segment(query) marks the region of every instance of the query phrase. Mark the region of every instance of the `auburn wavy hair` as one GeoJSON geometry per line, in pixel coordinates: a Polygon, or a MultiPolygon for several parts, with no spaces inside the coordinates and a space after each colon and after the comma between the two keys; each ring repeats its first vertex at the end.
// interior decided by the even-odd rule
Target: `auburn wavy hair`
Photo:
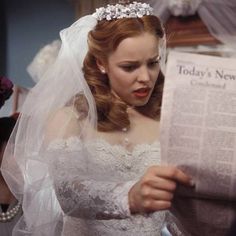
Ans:
{"type": "MultiPolygon", "coordinates": [[[[164,31],[161,23],[157,16],[149,15],[151,16],[145,16],[141,18],[126,18],[110,21],[103,20],[98,22],[96,26],[88,35],[88,52],[85,58],[83,66],[83,70],[85,78],[95,99],[98,119],[98,131],[108,131],[121,130],[130,126],[130,123],[127,112],[127,105],[122,101],[111,93],[109,84],[109,80],[106,74],[102,74],[97,65],[97,59],[107,64],[107,59],[110,54],[116,50],[121,41],[129,37],[134,37],[140,35],[145,32],[148,32],[156,36],[159,39],[164,37],[164,31]]],[[[156,119],[158,119],[160,115],[160,111],[164,78],[163,74],[160,72],[152,94],[147,104],[141,107],[136,107],[135,109],[149,117],[156,119]]]]}

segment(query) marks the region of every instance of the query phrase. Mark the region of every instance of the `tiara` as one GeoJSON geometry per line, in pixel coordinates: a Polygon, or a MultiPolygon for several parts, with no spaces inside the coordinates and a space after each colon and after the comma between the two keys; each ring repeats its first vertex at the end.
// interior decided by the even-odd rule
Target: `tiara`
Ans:
{"type": "Polygon", "coordinates": [[[153,15],[153,8],[148,4],[147,3],[133,2],[134,3],[126,4],[127,5],[121,4],[111,5],[107,5],[107,7],[103,7],[97,8],[95,13],[93,13],[93,16],[99,21],[103,20],[104,19],[109,21],[114,19],[129,18],[140,18],[144,16],[145,15],[153,15]]]}

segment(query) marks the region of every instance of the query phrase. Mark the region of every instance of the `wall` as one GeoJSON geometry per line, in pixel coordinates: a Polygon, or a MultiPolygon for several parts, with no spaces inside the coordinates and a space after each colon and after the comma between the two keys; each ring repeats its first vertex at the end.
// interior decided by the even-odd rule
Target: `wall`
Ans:
{"type": "MultiPolygon", "coordinates": [[[[3,12],[5,13],[6,33],[6,44],[2,41],[1,45],[6,48],[1,47],[1,60],[6,61],[6,66],[2,64],[1,75],[5,75],[12,80],[14,84],[24,87],[31,88],[35,84],[27,72],[26,68],[32,60],[40,48],[54,40],[59,38],[59,31],[64,28],[69,26],[75,19],[75,11],[72,3],[68,0],[5,0],[5,8],[3,12]]],[[[12,114],[13,95],[0,110],[0,116],[6,116],[12,114]]],[[[1,28],[1,38],[5,39],[3,28],[1,28]]]]}
{"type": "Polygon", "coordinates": [[[59,31],[68,26],[74,21],[74,10],[72,4],[67,0],[42,0],[38,1],[32,0],[8,0],[6,3],[7,38],[7,76],[16,84],[25,87],[31,87],[35,84],[31,79],[26,70],[27,66],[41,47],[55,39],[59,39],[59,31]]]}
{"type": "Polygon", "coordinates": [[[5,2],[1,1],[0,2],[0,76],[6,74],[6,25],[5,8],[5,2]]]}

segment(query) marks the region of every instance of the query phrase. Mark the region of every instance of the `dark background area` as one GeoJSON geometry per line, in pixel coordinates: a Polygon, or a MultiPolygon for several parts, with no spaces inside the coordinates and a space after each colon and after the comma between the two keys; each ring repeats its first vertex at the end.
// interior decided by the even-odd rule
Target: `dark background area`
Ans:
{"type": "Polygon", "coordinates": [[[7,34],[6,29],[6,25],[5,8],[5,1],[0,1],[0,75],[5,75],[6,73],[6,63],[7,59],[6,54],[7,41],[6,36],[7,34]]]}
{"type": "Polygon", "coordinates": [[[69,0],[42,0],[38,1],[26,0],[1,0],[0,3],[0,75],[9,77],[15,84],[24,87],[31,87],[35,84],[25,69],[30,63],[36,54],[42,47],[56,39],[59,39],[59,31],[64,28],[68,27],[75,19],[75,11],[73,6],[69,0]]]}

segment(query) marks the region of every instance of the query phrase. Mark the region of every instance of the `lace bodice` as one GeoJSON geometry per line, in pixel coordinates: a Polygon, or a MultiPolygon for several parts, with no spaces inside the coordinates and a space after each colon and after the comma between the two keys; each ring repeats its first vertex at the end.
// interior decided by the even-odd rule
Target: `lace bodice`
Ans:
{"type": "Polygon", "coordinates": [[[66,215],[65,219],[64,234],[69,236],[76,235],[112,235],[116,236],[123,235],[144,236],[161,235],[161,231],[165,225],[167,212],[162,211],[146,215],[131,215],[129,210],[128,201],[128,192],[131,187],[144,173],[148,166],[160,164],[160,146],[158,141],[151,144],[138,144],[130,151],[121,145],[112,145],[103,139],[98,139],[87,142],[84,147],[79,139],[74,136],[66,140],[59,139],[50,144],[49,148],[49,152],[61,157],[53,164],[52,174],[55,182],[56,193],[63,210],[66,215]],[[79,160],[81,155],[86,156],[86,167],[79,160]],[[60,150],[63,150],[63,155],[60,155],[60,150]],[[73,165],[70,164],[73,158],[73,165]]]}
{"type": "MultiPolygon", "coordinates": [[[[117,144],[112,145],[104,139],[99,138],[86,143],[86,146],[89,153],[89,158],[92,163],[96,166],[97,165],[101,168],[113,170],[129,178],[137,177],[139,174],[143,174],[147,167],[152,165],[156,165],[160,163],[160,145],[158,141],[154,142],[151,144],[136,144],[130,152],[124,146],[117,144]]],[[[59,139],[50,144],[50,149],[63,149],[68,152],[76,151],[81,150],[81,141],[76,137],[72,137],[66,140],[59,139]]]]}

